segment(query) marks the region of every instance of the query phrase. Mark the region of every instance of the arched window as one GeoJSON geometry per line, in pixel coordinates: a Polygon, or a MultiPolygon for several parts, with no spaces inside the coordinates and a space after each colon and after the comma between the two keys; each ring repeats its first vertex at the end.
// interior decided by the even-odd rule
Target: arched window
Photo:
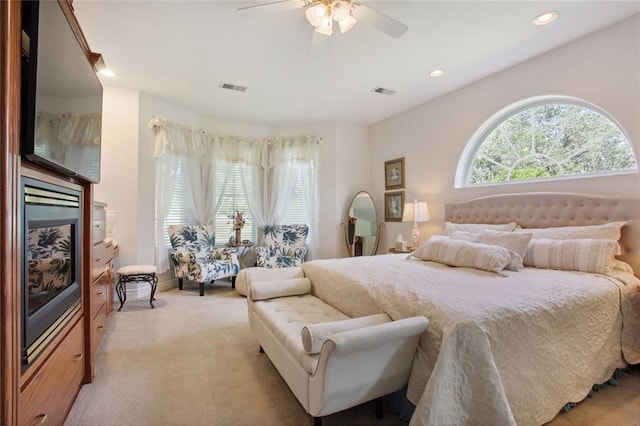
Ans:
{"type": "Polygon", "coordinates": [[[619,124],[605,111],[580,99],[554,96],[528,99],[510,106],[495,114],[476,131],[461,156],[456,174],[456,187],[460,187],[537,179],[550,179],[569,176],[626,173],[638,170],[632,147],[626,134],[619,124]]]}

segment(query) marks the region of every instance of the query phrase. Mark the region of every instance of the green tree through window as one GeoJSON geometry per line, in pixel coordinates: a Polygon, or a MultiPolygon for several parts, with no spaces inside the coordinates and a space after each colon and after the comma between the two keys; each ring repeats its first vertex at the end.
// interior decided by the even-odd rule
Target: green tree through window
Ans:
{"type": "Polygon", "coordinates": [[[472,185],[589,174],[638,170],[632,147],[625,134],[617,124],[597,111],[581,104],[549,100],[543,103],[536,102],[509,114],[504,115],[485,131],[480,136],[466,174],[466,185],[472,185]]]}

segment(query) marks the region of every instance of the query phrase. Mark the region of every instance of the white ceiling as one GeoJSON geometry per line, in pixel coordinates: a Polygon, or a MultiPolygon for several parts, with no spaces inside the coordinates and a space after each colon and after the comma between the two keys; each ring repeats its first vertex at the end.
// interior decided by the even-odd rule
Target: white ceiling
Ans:
{"type": "Polygon", "coordinates": [[[302,9],[255,15],[237,13],[236,8],[262,3],[258,1],[97,1],[75,0],[73,5],[91,49],[102,54],[107,66],[118,74],[115,78],[100,78],[104,85],[138,89],[206,117],[269,125],[311,123],[336,121],[365,124],[374,123],[640,12],[640,1],[384,1],[360,0],[366,4],[408,25],[409,31],[396,40],[360,22],[350,32],[332,36],[320,52],[309,52],[313,29],[306,20],[302,9]],[[536,15],[550,10],[560,11],[557,22],[541,27],[530,23],[536,15]],[[246,93],[218,88],[222,82],[246,86],[246,93]],[[443,68],[447,74],[437,80],[427,76],[433,68],[443,68]],[[388,96],[371,92],[378,85],[395,91],[396,95],[388,96]]]}

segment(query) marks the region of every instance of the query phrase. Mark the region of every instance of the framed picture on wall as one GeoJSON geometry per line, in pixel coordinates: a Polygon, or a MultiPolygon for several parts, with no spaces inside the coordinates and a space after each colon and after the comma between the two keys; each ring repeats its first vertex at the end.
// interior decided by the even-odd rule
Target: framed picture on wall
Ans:
{"type": "Polygon", "coordinates": [[[403,209],[405,201],[405,195],[403,190],[398,192],[391,192],[385,193],[385,222],[402,222],[403,209]]]}
{"type": "Polygon", "coordinates": [[[405,178],[404,161],[404,157],[385,162],[385,190],[398,189],[405,188],[405,178]]]}

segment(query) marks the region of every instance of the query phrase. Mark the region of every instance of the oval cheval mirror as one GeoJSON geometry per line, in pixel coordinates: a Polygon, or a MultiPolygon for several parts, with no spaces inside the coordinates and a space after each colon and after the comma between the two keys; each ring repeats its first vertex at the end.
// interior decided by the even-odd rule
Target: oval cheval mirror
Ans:
{"type": "Polygon", "coordinates": [[[376,254],[379,240],[380,228],[385,224],[377,222],[377,213],[375,204],[373,199],[369,193],[365,191],[360,191],[354,197],[349,207],[347,222],[339,225],[344,228],[346,246],[350,256],[371,256],[376,254]]]}

